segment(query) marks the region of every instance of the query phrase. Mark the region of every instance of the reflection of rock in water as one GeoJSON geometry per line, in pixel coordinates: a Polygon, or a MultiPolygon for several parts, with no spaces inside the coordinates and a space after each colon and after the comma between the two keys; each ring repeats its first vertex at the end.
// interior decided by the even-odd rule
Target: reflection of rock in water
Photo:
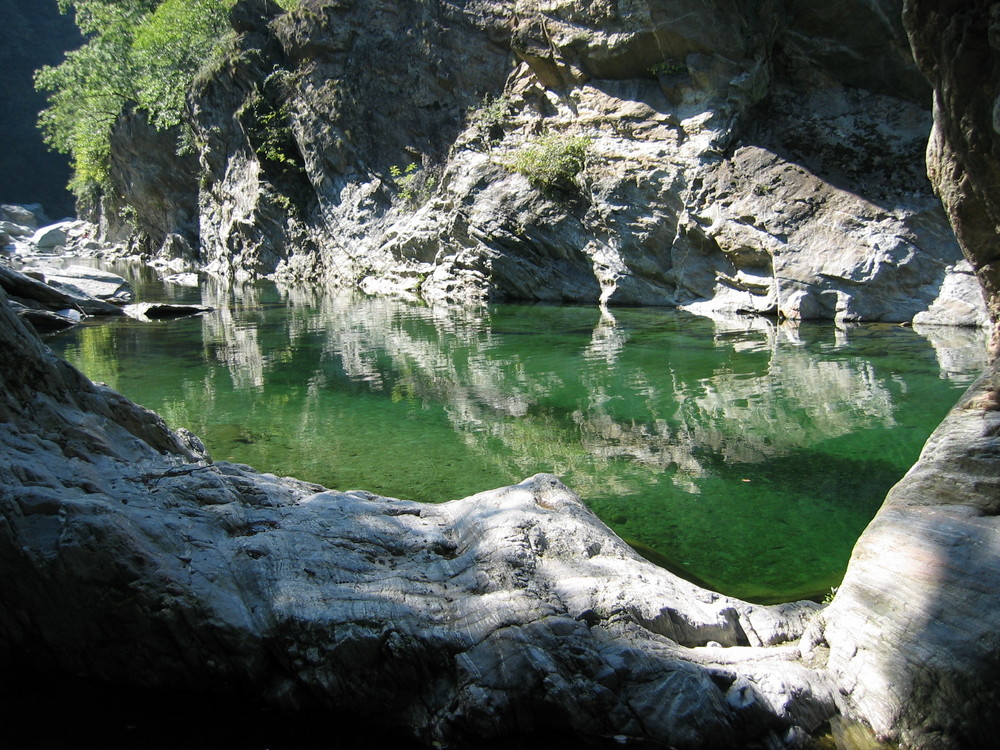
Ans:
{"type": "MultiPolygon", "coordinates": [[[[541,466],[570,477],[581,492],[624,493],[666,474],[680,488],[694,493],[714,462],[756,463],[786,455],[807,445],[865,429],[894,425],[892,393],[900,386],[848,351],[855,339],[864,341],[867,329],[827,328],[823,332],[759,318],[722,318],[710,321],[667,311],[629,326],[618,323],[631,313],[546,307],[523,308],[535,321],[483,307],[425,308],[392,300],[338,296],[303,288],[278,288],[279,297],[288,307],[279,344],[292,350],[307,341],[313,342],[311,393],[342,376],[373,391],[384,391],[396,401],[442,404],[452,424],[470,448],[514,477],[541,466]],[[654,358],[640,356],[648,334],[665,320],[673,320],[680,340],[690,328],[712,333],[715,344],[707,370],[689,362],[690,352],[679,347],[654,358]],[[550,359],[548,332],[580,330],[581,314],[589,324],[577,348],[550,359]],[[815,348],[846,353],[841,359],[819,358],[815,348]],[[641,330],[643,343],[630,341],[641,330]]],[[[259,286],[227,287],[207,286],[204,300],[218,311],[205,317],[205,336],[214,357],[226,365],[238,390],[262,389],[275,363],[274,354],[263,346],[257,310],[265,301],[259,286]]],[[[961,332],[955,345],[938,344],[939,358],[959,376],[977,365],[961,332]]],[[[308,398],[300,421],[308,422],[308,398]]]]}
{"type": "Polygon", "coordinates": [[[966,327],[923,325],[915,325],[914,330],[929,341],[935,352],[943,377],[967,382],[971,374],[980,372],[985,368],[987,357],[987,346],[989,338],[987,330],[966,327]]]}

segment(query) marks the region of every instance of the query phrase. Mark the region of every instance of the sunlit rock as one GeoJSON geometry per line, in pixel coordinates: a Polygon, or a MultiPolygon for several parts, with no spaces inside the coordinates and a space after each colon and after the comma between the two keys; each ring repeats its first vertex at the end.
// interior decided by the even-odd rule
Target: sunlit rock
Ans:
{"type": "Polygon", "coordinates": [[[211,306],[199,305],[143,302],[124,306],[122,311],[130,317],[146,322],[158,320],[190,316],[211,311],[211,306]]]}
{"type": "MultiPolygon", "coordinates": [[[[797,0],[779,13],[766,4],[743,9],[732,3],[652,2],[626,6],[561,2],[486,2],[460,6],[362,0],[349,6],[322,0],[286,14],[273,3],[245,0],[235,6],[231,20],[239,33],[232,66],[203,77],[189,101],[199,157],[174,157],[159,134],[136,111],[125,112],[114,128],[111,178],[137,214],[133,244],[152,254],[196,260],[212,274],[238,279],[320,280],[329,285],[440,302],[510,299],[680,306],[705,314],[745,312],[790,318],[908,322],[921,313],[942,324],[980,325],[985,307],[967,292],[959,249],[922,170],[923,149],[930,123],[930,91],[910,58],[896,0],[877,6],[853,0],[822,11],[797,0]],[[545,189],[514,168],[545,134],[586,143],[586,166],[558,189],[545,189]],[[257,153],[250,118],[264,89],[289,160],[279,168],[257,153]]],[[[120,213],[112,196],[91,217],[103,226],[120,213]]]]}
{"type": "Polygon", "coordinates": [[[40,266],[32,266],[30,273],[41,276],[46,283],[72,295],[83,297],[91,297],[115,303],[123,304],[133,301],[134,293],[128,281],[120,275],[87,266],[70,265],[60,268],[52,268],[40,266]]]}
{"type": "Polygon", "coordinates": [[[29,239],[30,244],[42,250],[50,250],[58,246],[65,245],[67,241],[69,230],[74,226],[74,222],[70,221],[64,221],[42,227],[36,230],[29,239]]]}

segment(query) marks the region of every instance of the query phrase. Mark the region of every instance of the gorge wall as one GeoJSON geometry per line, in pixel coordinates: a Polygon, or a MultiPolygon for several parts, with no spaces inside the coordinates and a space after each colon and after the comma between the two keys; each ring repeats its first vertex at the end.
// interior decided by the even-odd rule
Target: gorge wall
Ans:
{"type": "MultiPolygon", "coordinates": [[[[260,696],[276,707],[350,711],[372,722],[396,723],[427,744],[452,747],[550,729],[571,737],[640,740],[671,747],[795,747],[807,732],[840,715],[869,724],[879,736],[921,748],[989,747],[997,734],[998,656],[1000,373],[995,363],[949,416],[859,541],[843,585],[831,605],[754,606],[696,588],[638,559],[552,477],[540,475],[513,487],[438,506],[419,506],[362,493],[341,493],[208,459],[198,441],[83,377],[53,356],[0,304],[0,556],[7,574],[0,589],[0,657],[130,683],[260,696]]],[[[808,240],[836,217],[860,237],[905,225],[946,242],[943,226],[912,206],[934,206],[906,164],[886,165],[872,188],[854,187],[850,159],[818,179],[824,156],[849,121],[903,110],[922,95],[889,2],[836,3],[814,11],[791,4],[790,26],[776,28],[742,2],[695,32],[657,5],[553,2],[517,17],[489,4],[312,3],[269,26],[267,5],[242,3],[235,17],[245,48],[284,54],[286,62],[252,107],[284,109],[296,145],[311,122],[328,148],[297,152],[302,170],[257,158],[264,141],[246,110],[203,130],[197,211],[180,201],[163,238],[175,249],[196,235],[200,259],[224,270],[321,276],[448,297],[529,289],[588,289],[598,298],[620,302],[689,287],[667,284],[675,247],[701,250],[708,287],[722,282],[718,264],[730,262],[727,290],[691,300],[721,307],[794,300],[845,318],[878,303],[881,275],[916,272],[896,243],[856,288],[826,269],[823,243],[812,248],[819,287],[792,285],[786,271],[770,291],[747,280],[786,253],[778,235],[808,240]],[[604,106],[619,116],[631,106],[640,135],[652,120],[659,136],[593,135],[592,149],[626,142],[664,202],[642,203],[650,182],[621,182],[612,168],[564,204],[506,171],[496,152],[455,148],[460,137],[521,141],[544,112],[554,124],[594,120],[604,106]],[[431,61],[438,49],[424,43],[444,19],[458,35],[491,31],[472,53],[510,92],[509,117],[524,119],[476,136],[454,109],[452,132],[435,103],[459,90],[448,82],[469,74],[439,62],[439,77],[406,79],[424,83],[395,98],[361,98],[365,77],[378,78],[356,28],[380,14],[431,61]],[[680,101],[711,75],[727,83],[720,101],[756,101],[745,109],[712,108],[701,122],[660,111],[631,91],[676,91],[680,101]],[[344,68],[325,108],[309,113],[280,71],[333,61],[344,68]],[[810,97],[774,82],[810,73],[857,116],[800,125],[810,97]],[[424,206],[404,209],[390,178],[407,153],[428,174],[442,157],[444,166],[424,206]],[[772,39],[768,99],[755,99],[753,56],[740,46],[718,61],[705,51],[737,27],[743,40],[772,39]],[[704,158],[700,178],[678,194],[663,187],[688,178],[658,146],[670,133],[677,148],[717,150],[704,158]],[[835,35],[815,41],[841,13],[878,38],[867,57],[835,35]],[[595,194],[617,199],[601,246],[556,240],[593,236],[595,194]],[[652,8],[643,34],[593,32],[595,13],[624,25],[633,10],[652,8]],[[410,117],[415,139],[379,140],[378,113],[410,117]],[[647,79],[628,66],[654,48],[679,61],[647,79]],[[618,235],[628,242],[672,238],[666,254],[619,254],[618,235]],[[782,196],[765,224],[746,211],[751,196],[782,196]],[[788,110],[781,151],[758,113],[780,122],[779,100],[788,110]],[[830,81],[820,61],[838,60],[841,79],[830,81]],[[718,112],[727,112],[742,127],[718,130],[718,112]],[[711,145],[714,133],[759,139],[711,145]],[[332,32],[309,41],[314,23],[332,32]]],[[[994,38],[1000,2],[908,0],[905,16],[918,58],[934,84],[936,112],[929,167],[969,264],[996,312],[996,225],[991,200],[997,178],[994,76],[1000,57],[994,38]]],[[[226,70],[203,81],[194,114],[204,124],[255,89],[255,70],[240,54],[226,70]]],[[[371,42],[370,54],[403,57],[395,35],[371,42]]]]}
{"type": "Polygon", "coordinates": [[[841,1],[818,10],[809,2],[711,3],[446,2],[403,4],[386,0],[305,0],[290,14],[263,0],[242,0],[232,13],[237,45],[217,70],[202,71],[189,100],[198,157],[174,158],[171,135],[153,132],[138,113],[124,112],[115,133],[112,183],[104,229],[115,239],[130,231],[117,225],[122,202],[133,206],[145,251],[186,257],[222,275],[268,274],[437,300],[526,299],[682,306],[697,312],[746,312],[788,317],[982,325],[987,320],[980,293],[924,175],[922,155],[931,121],[929,88],[913,63],[899,18],[901,2],[841,1]],[[537,172],[573,142],[587,149],[584,169],[542,185],[537,172]]]}

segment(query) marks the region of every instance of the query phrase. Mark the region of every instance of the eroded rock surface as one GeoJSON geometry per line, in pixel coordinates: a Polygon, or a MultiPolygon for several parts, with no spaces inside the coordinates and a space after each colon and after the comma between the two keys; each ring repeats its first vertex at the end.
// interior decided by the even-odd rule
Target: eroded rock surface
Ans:
{"type": "MultiPolygon", "coordinates": [[[[897,0],[875,3],[848,0],[817,11],[813,3],[645,2],[636,3],[502,2],[401,4],[384,0],[308,0],[288,14],[266,0],[241,0],[231,16],[240,38],[228,64],[201,76],[191,99],[192,124],[201,147],[197,223],[190,215],[194,200],[180,185],[151,181],[136,164],[151,137],[132,114],[118,121],[112,179],[133,188],[131,201],[152,252],[195,257],[215,273],[240,277],[268,274],[438,300],[506,298],[683,306],[699,311],[741,311],[797,318],[908,321],[919,313],[926,323],[981,325],[985,308],[961,285],[960,252],[923,174],[922,153],[930,121],[929,90],[909,57],[897,0]],[[511,167],[545,135],[589,142],[586,168],[572,180],[545,190],[511,167]],[[187,212],[163,212],[163,203],[187,212]]],[[[161,173],[162,150],[148,173],[161,173]]],[[[190,174],[190,159],[175,171],[190,174]]]]}
{"type": "MultiPolygon", "coordinates": [[[[334,705],[405,724],[426,741],[452,745],[546,726],[586,735],[645,737],[681,748],[789,741],[837,712],[867,722],[881,735],[919,748],[989,747],[997,733],[997,481],[1000,471],[999,381],[995,365],[946,420],[860,540],[842,588],[831,606],[756,607],[705,592],[641,562],[549,476],[431,509],[351,491],[342,493],[208,461],[194,438],[170,432],[159,419],[58,362],[0,304],[0,559],[8,573],[0,590],[0,655],[127,682],[265,689],[276,706],[334,705]]],[[[652,143],[609,129],[608,142],[638,141],[628,158],[648,162],[660,213],[609,221],[601,253],[580,250],[592,203],[568,212],[547,195],[531,192],[483,150],[454,150],[424,209],[404,211],[386,184],[402,152],[389,141],[382,161],[369,160],[336,112],[380,101],[355,97],[349,82],[323,121],[330,171],[302,153],[303,168],[325,224],[313,221],[308,191],[295,224],[275,220],[257,235],[247,222],[260,198],[275,181],[246,182],[235,172],[212,184],[216,209],[247,184],[244,213],[202,251],[221,257],[230,237],[238,256],[295,275],[317,274],[448,296],[483,288],[532,288],[532,269],[551,266],[554,289],[587,289],[610,300],[662,293],[663,255],[618,256],[614,238],[693,236],[696,226],[733,264],[731,289],[753,302],[784,298],[758,279],[778,255],[746,242],[756,231],[779,240],[777,211],[762,228],[740,218],[744,191],[734,190],[718,227],[688,207],[702,189],[705,203],[721,202],[740,164],[781,171],[761,142],[713,142],[715,108],[703,120],[657,108],[638,93],[684,97],[690,82],[714,76],[740,101],[738,80],[754,89],[752,48],[722,44],[733,19],[722,15],[716,27],[689,28],[654,3],[655,13],[619,16],[610,4],[550,3],[514,16],[489,16],[491,5],[432,7],[488,21],[499,80],[508,75],[509,48],[520,56],[510,87],[515,124],[500,128],[510,148],[541,122],[563,125],[607,106],[661,130],[652,143]],[[670,158],[689,143],[706,168],[699,186],[672,172],[670,158]],[[674,55],[662,82],[628,77],[653,48],[674,55]],[[286,227],[332,240],[282,257],[286,227]],[[364,260],[362,225],[387,265],[359,267],[364,260]],[[442,215],[457,244],[440,247],[442,215]],[[594,35],[589,24],[602,13],[609,31],[594,35]],[[669,133],[686,143],[662,151],[669,133]]],[[[997,55],[990,41],[997,3],[909,0],[907,19],[917,52],[939,91],[930,171],[995,315],[995,247],[992,91],[997,55]]],[[[875,20],[860,37],[900,39],[892,2],[832,4],[816,11],[792,2],[791,29],[779,32],[782,65],[829,80],[817,59],[837,59],[847,66],[839,83],[912,102],[921,96],[919,80],[900,85],[894,66],[850,64],[858,50],[829,18],[875,20]]],[[[290,61],[321,67],[367,36],[313,37],[311,23],[338,30],[357,8],[377,20],[380,4],[316,2],[285,22],[281,46],[290,61]]],[[[938,232],[942,226],[902,215],[890,180],[888,193],[865,192],[861,231],[938,232]]],[[[839,293],[880,275],[840,264],[837,281],[800,300],[847,315],[879,302],[839,293]]],[[[627,218],[649,198],[646,182],[619,181],[612,168],[605,184],[627,218]]],[[[886,273],[917,272],[905,262],[913,240],[886,245],[886,273]]],[[[240,168],[256,179],[262,173],[249,145],[236,139],[240,168]]],[[[830,188],[814,204],[818,216],[836,205],[860,205],[830,188]]],[[[414,93],[432,124],[438,90],[429,86],[414,93]]],[[[443,131],[430,129],[411,155],[427,170],[435,164],[422,147],[443,131]]],[[[269,32],[252,14],[238,23],[265,45],[269,32]]],[[[814,175],[834,168],[800,157],[791,161],[814,175]]],[[[941,305],[946,278],[930,282],[929,298],[941,305]]],[[[935,261],[969,275],[955,255],[935,261]]],[[[309,114],[289,114],[293,135],[309,114]]],[[[734,108],[735,121],[763,110],[734,108]]],[[[834,129],[801,131],[840,140],[834,129]]],[[[849,179],[854,157],[837,167],[849,179]]],[[[789,187],[807,191],[808,174],[789,187]]]]}
{"type": "Polygon", "coordinates": [[[337,492],[228,463],[211,464],[191,435],[171,433],[158,417],[95,385],[50,354],[1,307],[2,372],[0,495],[0,558],[8,574],[0,591],[0,658],[143,686],[263,693],[268,702],[287,709],[325,708],[350,711],[410,731],[423,741],[447,746],[550,729],[586,737],[634,736],[677,747],[752,746],[814,728],[836,711],[837,692],[794,643],[818,610],[815,604],[756,607],[700,589],[640,559],[553,477],[541,474],[514,486],[439,505],[423,505],[356,492],[337,492]]]}
{"type": "Polygon", "coordinates": [[[848,698],[853,714],[864,717],[879,734],[913,747],[956,748],[989,746],[999,726],[993,707],[1000,689],[996,677],[1000,663],[1000,637],[995,626],[1000,614],[994,586],[1000,578],[1000,560],[997,543],[1000,538],[1000,371],[995,364],[930,438],[917,465],[888,495],[884,506],[857,543],[844,581],[830,607],[824,612],[825,640],[830,646],[829,668],[848,698]]]}

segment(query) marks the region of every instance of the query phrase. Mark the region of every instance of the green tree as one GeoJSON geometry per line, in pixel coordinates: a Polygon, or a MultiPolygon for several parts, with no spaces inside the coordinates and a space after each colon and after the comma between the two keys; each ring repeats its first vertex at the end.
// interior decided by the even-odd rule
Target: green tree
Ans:
{"type": "Polygon", "coordinates": [[[132,52],[138,68],[137,104],[150,113],[150,119],[156,127],[163,129],[178,125],[182,122],[187,91],[193,77],[204,61],[210,59],[228,27],[227,17],[234,0],[165,0],[145,21],[136,32],[132,52]]]}
{"type": "MultiPolygon", "coordinates": [[[[49,105],[38,121],[48,146],[70,155],[75,173],[70,186],[79,196],[95,185],[105,186],[110,163],[110,134],[115,121],[126,105],[132,104],[147,112],[153,125],[162,130],[185,123],[185,96],[200,67],[217,57],[219,47],[227,42],[228,13],[237,0],[58,0],[61,11],[74,13],[76,23],[87,39],[82,47],[67,54],[61,65],[44,67],[36,73],[36,88],[48,93],[49,105]]],[[[298,4],[298,0],[280,0],[279,5],[287,11],[298,4]]]]}
{"type": "Polygon", "coordinates": [[[522,146],[508,168],[526,177],[533,185],[544,190],[563,189],[573,189],[575,177],[585,168],[591,145],[591,138],[548,133],[522,146]]]}

